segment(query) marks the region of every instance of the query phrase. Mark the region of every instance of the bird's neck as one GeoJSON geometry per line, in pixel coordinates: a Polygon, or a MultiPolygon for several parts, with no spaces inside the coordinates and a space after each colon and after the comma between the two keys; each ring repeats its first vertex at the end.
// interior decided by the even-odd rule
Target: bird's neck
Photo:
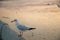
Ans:
{"type": "Polygon", "coordinates": [[[20,25],[19,21],[16,21],[15,24],[16,26],[20,25]]]}

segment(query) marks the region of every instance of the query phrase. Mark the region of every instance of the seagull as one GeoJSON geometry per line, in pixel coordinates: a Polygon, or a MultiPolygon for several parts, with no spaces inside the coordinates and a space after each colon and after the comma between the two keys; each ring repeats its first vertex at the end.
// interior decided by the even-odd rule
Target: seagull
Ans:
{"type": "Polygon", "coordinates": [[[18,30],[20,30],[20,35],[18,36],[22,36],[23,35],[23,31],[27,31],[36,29],[37,28],[33,28],[27,27],[27,26],[20,23],[19,22],[17,19],[15,19],[10,22],[13,23],[14,22],[16,27],[17,27],[18,30]]]}

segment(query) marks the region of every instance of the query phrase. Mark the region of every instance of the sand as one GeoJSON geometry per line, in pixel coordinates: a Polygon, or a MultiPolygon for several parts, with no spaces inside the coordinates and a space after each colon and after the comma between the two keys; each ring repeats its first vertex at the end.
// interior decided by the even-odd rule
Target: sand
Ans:
{"type": "Polygon", "coordinates": [[[41,6],[29,6],[15,7],[17,8],[13,7],[9,8],[11,7],[1,7],[0,10],[0,17],[5,16],[11,17],[10,18],[11,20],[6,19],[2,18],[0,18],[0,20],[2,20],[10,25],[10,28],[15,31],[19,34],[19,33],[15,26],[13,25],[15,24],[10,22],[10,21],[15,18],[17,18],[20,22],[20,23],[28,25],[30,27],[36,27],[36,30],[33,30],[34,34],[33,38],[31,35],[31,32],[25,32],[23,36],[26,40],[60,40],[60,8],[59,8],[55,5],[43,5],[41,6]]]}

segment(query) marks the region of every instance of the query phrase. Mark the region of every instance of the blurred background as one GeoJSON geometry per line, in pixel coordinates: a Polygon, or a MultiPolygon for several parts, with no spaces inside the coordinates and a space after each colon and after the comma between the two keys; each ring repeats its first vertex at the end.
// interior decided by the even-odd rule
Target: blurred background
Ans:
{"type": "Polygon", "coordinates": [[[25,31],[23,37],[27,40],[60,40],[60,8],[56,6],[58,5],[56,4],[59,4],[60,0],[1,0],[0,2],[0,21],[1,20],[9,24],[9,28],[13,30],[18,34],[19,34],[19,32],[16,28],[13,22],[12,24],[10,21],[15,18],[17,18],[20,22],[20,23],[28,25],[30,27],[35,27],[36,29],[37,30],[33,30],[34,35],[32,38],[31,33],[30,31],[26,32],[25,31]],[[6,19],[2,18],[1,17],[4,17],[2,16],[6,16],[10,17],[11,20],[6,19]]]}
{"type": "Polygon", "coordinates": [[[13,5],[11,6],[20,6],[23,5],[21,6],[30,5],[46,5],[51,4],[49,5],[55,4],[59,4],[60,2],[60,0],[0,0],[0,6],[4,6],[4,7],[13,5]]]}

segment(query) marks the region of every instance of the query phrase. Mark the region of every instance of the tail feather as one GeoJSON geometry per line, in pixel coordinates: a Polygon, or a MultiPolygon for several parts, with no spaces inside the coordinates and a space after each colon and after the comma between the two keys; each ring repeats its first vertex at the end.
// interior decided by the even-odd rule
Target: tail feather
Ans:
{"type": "Polygon", "coordinates": [[[29,28],[29,30],[32,30],[37,28],[29,28]]]}

